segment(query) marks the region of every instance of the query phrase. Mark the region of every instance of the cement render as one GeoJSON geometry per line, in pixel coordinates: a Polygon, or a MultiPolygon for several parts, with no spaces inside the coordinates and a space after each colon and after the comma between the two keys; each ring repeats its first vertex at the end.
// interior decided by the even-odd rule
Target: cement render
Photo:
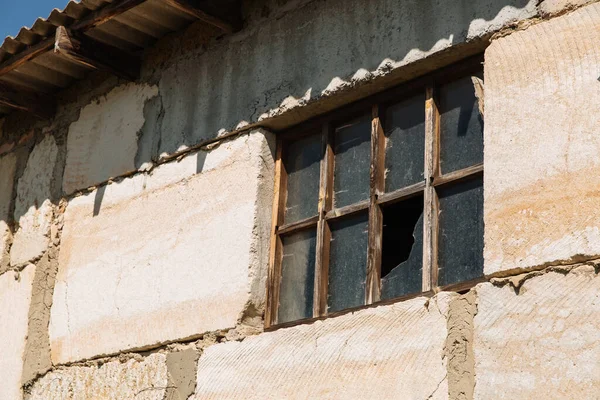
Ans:
{"type": "Polygon", "coordinates": [[[267,1],[249,6],[267,16],[251,22],[249,27],[211,47],[190,52],[157,75],[164,111],[161,128],[159,155],[165,156],[237,127],[260,122],[267,124],[269,119],[285,113],[300,114],[304,106],[393,73],[402,67],[462,43],[476,40],[517,21],[536,16],[536,0],[478,0],[465,3],[451,0],[433,1],[412,0],[408,1],[382,0],[366,2],[359,0],[316,0],[312,1],[267,1]]]}

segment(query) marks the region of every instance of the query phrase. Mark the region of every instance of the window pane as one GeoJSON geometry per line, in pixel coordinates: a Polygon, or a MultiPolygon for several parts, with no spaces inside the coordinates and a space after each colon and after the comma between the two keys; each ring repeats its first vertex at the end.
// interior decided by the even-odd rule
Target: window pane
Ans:
{"type": "Polygon", "coordinates": [[[284,158],[284,164],[288,175],[287,182],[287,201],[284,220],[286,224],[294,222],[317,215],[320,172],[320,163],[322,151],[321,139],[321,135],[313,135],[288,144],[285,149],[284,158]]]}
{"type": "Polygon", "coordinates": [[[440,217],[439,224],[439,285],[446,285],[469,280],[482,276],[483,272],[483,180],[478,178],[439,190],[440,217]]]}
{"type": "Polygon", "coordinates": [[[368,214],[345,218],[331,224],[331,237],[328,296],[328,312],[333,312],[352,307],[364,305],[365,297],[366,269],[368,237],[368,214]]]}
{"type": "Polygon", "coordinates": [[[388,192],[408,186],[424,180],[425,119],[425,95],[423,94],[388,108],[385,114],[385,133],[387,138],[385,164],[386,168],[386,179],[385,190],[388,192]]]}
{"type": "Polygon", "coordinates": [[[381,300],[389,299],[422,291],[423,237],[423,208],[424,200],[422,195],[420,195],[383,209],[382,263],[381,270],[381,300]]]}
{"type": "Polygon", "coordinates": [[[370,156],[371,117],[364,117],[353,121],[348,124],[338,127],[335,132],[334,149],[335,156],[334,181],[334,201],[335,207],[343,207],[363,200],[369,198],[370,156]]]}
{"type": "Polygon", "coordinates": [[[440,105],[441,123],[440,130],[441,168],[443,173],[459,170],[483,162],[483,120],[479,112],[477,100],[475,96],[474,87],[470,76],[444,86],[440,90],[440,105]]]}
{"type": "Polygon", "coordinates": [[[291,321],[305,318],[309,318],[313,316],[313,297],[316,241],[316,230],[313,229],[299,232],[288,236],[282,237],[283,247],[283,254],[278,319],[279,323],[291,321]]]}

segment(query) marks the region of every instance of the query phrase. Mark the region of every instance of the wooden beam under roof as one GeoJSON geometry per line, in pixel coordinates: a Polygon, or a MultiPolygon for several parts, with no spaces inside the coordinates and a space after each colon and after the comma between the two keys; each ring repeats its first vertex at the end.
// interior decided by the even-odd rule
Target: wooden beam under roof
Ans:
{"type": "Polygon", "coordinates": [[[117,48],[97,41],[84,35],[61,26],[57,28],[56,33],[54,52],[68,58],[73,61],[82,65],[96,69],[105,71],[128,80],[136,80],[139,76],[141,66],[141,62],[140,58],[117,48]]]}
{"type": "MultiPolygon", "coordinates": [[[[147,0],[124,0],[120,1],[116,1],[98,10],[92,12],[72,25],[71,29],[83,32],[96,27],[109,21],[115,17],[146,1],[147,0]]],[[[29,61],[48,51],[52,50],[55,44],[55,37],[49,37],[34,45],[30,46],[25,50],[14,55],[4,62],[0,64],[0,76],[4,75],[17,68],[29,61]]]]}
{"type": "Polygon", "coordinates": [[[0,82],[0,104],[7,107],[15,110],[27,112],[41,119],[48,119],[52,117],[55,111],[56,104],[54,99],[51,97],[37,93],[30,92],[10,85],[4,82],[0,82]]]}
{"type": "Polygon", "coordinates": [[[163,0],[168,4],[174,8],[189,15],[209,24],[219,28],[226,33],[233,33],[236,29],[231,23],[223,19],[208,13],[197,6],[190,0],[163,0]]]}

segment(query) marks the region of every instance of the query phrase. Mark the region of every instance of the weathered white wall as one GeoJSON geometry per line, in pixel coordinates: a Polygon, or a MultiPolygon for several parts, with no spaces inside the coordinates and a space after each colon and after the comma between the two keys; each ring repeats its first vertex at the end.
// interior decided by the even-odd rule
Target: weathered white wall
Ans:
{"type": "Polygon", "coordinates": [[[524,281],[517,295],[514,288],[509,285],[499,288],[487,283],[477,287],[478,312],[475,318],[474,342],[476,383],[474,399],[596,399],[600,392],[600,292],[600,279],[592,266],[582,266],[565,275],[565,272],[552,272],[524,281]]]}
{"type": "Polygon", "coordinates": [[[11,265],[22,265],[41,257],[49,245],[50,229],[52,221],[54,208],[51,200],[53,175],[58,153],[58,149],[53,135],[46,135],[42,141],[37,144],[29,156],[23,175],[19,178],[16,191],[14,219],[18,224],[10,254],[11,265]]]}
{"type": "Polygon", "coordinates": [[[55,363],[64,363],[196,336],[204,332],[234,327],[249,305],[260,311],[264,306],[264,298],[270,213],[267,218],[262,211],[272,205],[272,155],[268,135],[256,131],[219,147],[206,155],[206,159],[190,156],[195,168],[204,169],[198,162],[204,161],[207,167],[199,174],[187,170],[190,163],[162,165],[149,177],[141,175],[76,198],[68,205],[65,218],[50,328],[52,358],[55,363]]]}
{"type": "Polygon", "coordinates": [[[94,185],[135,170],[135,159],[138,149],[138,136],[144,124],[144,108],[146,101],[158,94],[157,86],[131,84],[118,86],[101,98],[96,100],[82,109],[78,120],[70,125],[68,136],[66,165],[63,180],[63,190],[68,194],[94,185]]]}
{"type": "Polygon", "coordinates": [[[29,265],[19,274],[8,272],[0,275],[0,339],[0,387],[0,399],[12,400],[21,398],[21,375],[23,368],[23,357],[25,349],[28,324],[28,316],[31,298],[32,288],[35,271],[35,266],[29,265]]]}
{"type": "Polygon", "coordinates": [[[600,256],[600,210],[598,203],[600,158],[598,157],[600,120],[596,115],[600,105],[599,61],[600,57],[600,4],[593,4],[566,15],[539,24],[494,41],[486,51],[485,78],[485,273],[490,274],[505,270],[534,267],[548,263],[567,262],[574,258],[600,256]]]}
{"type": "MultiPolygon", "coordinates": [[[[476,398],[594,398],[599,389],[597,275],[591,266],[514,280],[514,284],[484,283],[462,298],[446,293],[362,311],[306,325],[259,334],[265,298],[266,261],[273,189],[271,135],[255,132],[225,142],[215,149],[194,153],[142,173],[98,187],[99,182],[146,167],[161,153],[167,154],[233,128],[244,121],[289,124],[361,96],[365,87],[375,91],[420,70],[412,62],[465,50],[460,45],[535,14],[556,15],[587,0],[543,0],[536,9],[534,0],[418,1],[265,0],[250,7],[248,24],[243,31],[169,60],[167,68],[152,72],[151,84],[104,85],[99,101],[90,103],[90,95],[64,107],[60,119],[0,145],[0,378],[0,398],[18,399],[22,379],[32,379],[31,399],[123,398],[176,399],[171,387],[195,390],[194,398],[469,398],[474,389],[476,398]],[[176,384],[168,358],[183,345],[191,353],[176,384]],[[34,266],[28,264],[43,255],[46,270],[34,284],[42,294],[30,305],[34,266]],[[36,339],[32,348],[55,363],[43,377],[30,376],[46,372],[25,349],[36,339]],[[6,224],[13,219],[19,224],[10,256],[2,263],[2,246],[11,241],[6,224]],[[85,194],[60,203],[52,194],[81,191],[85,194]],[[48,252],[51,243],[59,249],[59,273],[54,287],[55,248],[48,252]],[[14,269],[24,268],[19,282],[7,268],[9,258],[14,269]],[[109,361],[76,362],[113,354],[109,361]],[[151,349],[131,358],[120,353],[151,349]],[[199,338],[199,342],[158,346],[199,338]],[[52,309],[48,333],[45,313],[52,309]]],[[[519,270],[599,256],[597,130],[600,5],[593,5],[493,40],[486,54],[486,100],[485,162],[486,274],[513,274],[519,270]]],[[[0,139],[13,136],[13,120],[6,124],[0,139]]],[[[419,64],[433,70],[442,60],[419,64]]]]}
{"type": "Polygon", "coordinates": [[[339,317],[259,335],[242,341],[215,345],[205,350],[199,361],[195,399],[387,399],[446,399],[448,394],[446,363],[444,349],[447,335],[446,318],[452,294],[443,293],[430,300],[419,298],[402,303],[369,309],[339,317]]]}

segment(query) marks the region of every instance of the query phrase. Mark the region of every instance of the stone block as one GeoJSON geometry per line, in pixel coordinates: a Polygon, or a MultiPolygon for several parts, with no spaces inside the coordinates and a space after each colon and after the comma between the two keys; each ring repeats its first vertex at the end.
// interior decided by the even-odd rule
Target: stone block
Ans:
{"type": "Polygon", "coordinates": [[[25,349],[28,327],[28,317],[31,299],[32,288],[35,272],[35,266],[30,265],[18,274],[11,271],[0,275],[0,383],[0,398],[10,400],[21,399],[21,376],[23,369],[23,357],[25,349]]]}
{"type": "Polygon", "coordinates": [[[264,304],[270,222],[273,191],[273,158],[267,137],[261,131],[236,139],[244,145],[225,145],[213,151],[229,152],[230,159],[219,168],[187,177],[187,169],[182,173],[177,163],[161,165],[161,171],[148,177],[138,176],[71,200],[65,213],[58,272],[50,323],[52,358],[55,363],[65,363],[131,349],[147,348],[171,341],[196,337],[204,332],[234,327],[248,307],[263,310],[264,304]],[[179,182],[174,182],[177,175],[181,173],[179,182]]]}
{"type": "Polygon", "coordinates": [[[125,400],[161,400],[166,399],[168,377],[166,361],[166,354],[154,354],[139,360],[131,359],[123,362],[119,361],[111,361],[98,366],[73,366],[54,370],[37,381],[31,388],[29,400],[85,400],[89,399],[106,400],[120,399],[125,400]]]}
{"type": "Polygon", "coordinates": [[[206,348],[198,363],[197,385],[194,400],[219,399],[448,399],[448,389],[445,350],[448,306],[453,295],[442,293],[429,300],[420,298],[392,305],[373,308],[309,324],[279,330],[248,338],[241,342],[230,342],[206,348]]]}
{"type": "Polygon", "coordinates": [[[596,399],[600,390],[600,299],[600,279],[592,266],[582,266],[567,274],[552,272],[525,281],[517,292],[509,285],[500,288],[488,283],[477,286],[478,302],[478,311],[475,317],[474,345],[476,382],[474,399],[596,399]]]}
{"type": "Polygon", "coordinates": [[[8,251],[12,238],[10,227],[11,220],[10,211],[11,203],[13,195],[13,190],[17,158],[15,154],[11,153],[0,157],[0,273],[4,272],[9,263],[8,251]]]}
{"type": "Polygon", "coordinates": [[[47,249],[49,244],[50,228],[53,216],[53,205],[51,201],[53,175],[58,153],[58,148],[53,137],[49,135],[36,145],[30,154],[23,175],[18,179],[14,218],[18,225],[11,248],[10,259],[11,265],[23,265],[40,257],[47,249]]]}
{"type": "Polygon", "coordinates": [[[84,189],[105,181],[112,177],[117,177],[135,170],[135,158],[138,148],[138,135],[144,124],[144,106],[149,99],[157,96],[159,90],[156,86],[132,84],[118,86],[106,95],[81,109],[79,120],[71,124],[68,135],[66,164],[63,180],[63,190],[68,194],[78,190],[84,189]]]}
{"type": "Polygon", "coordinates": [[[600,109],[600,91],[598,63],[600,56],[600,4],[593,4],[568,14],[543,22],[494,41],[485,53],[485,218],[485,274],[491,274],[577,260],[600,255],[600,211],[597,200],[600,184],[597,172],[600,165],[598,154],[600,121],[595,110],[600,109]]]}

